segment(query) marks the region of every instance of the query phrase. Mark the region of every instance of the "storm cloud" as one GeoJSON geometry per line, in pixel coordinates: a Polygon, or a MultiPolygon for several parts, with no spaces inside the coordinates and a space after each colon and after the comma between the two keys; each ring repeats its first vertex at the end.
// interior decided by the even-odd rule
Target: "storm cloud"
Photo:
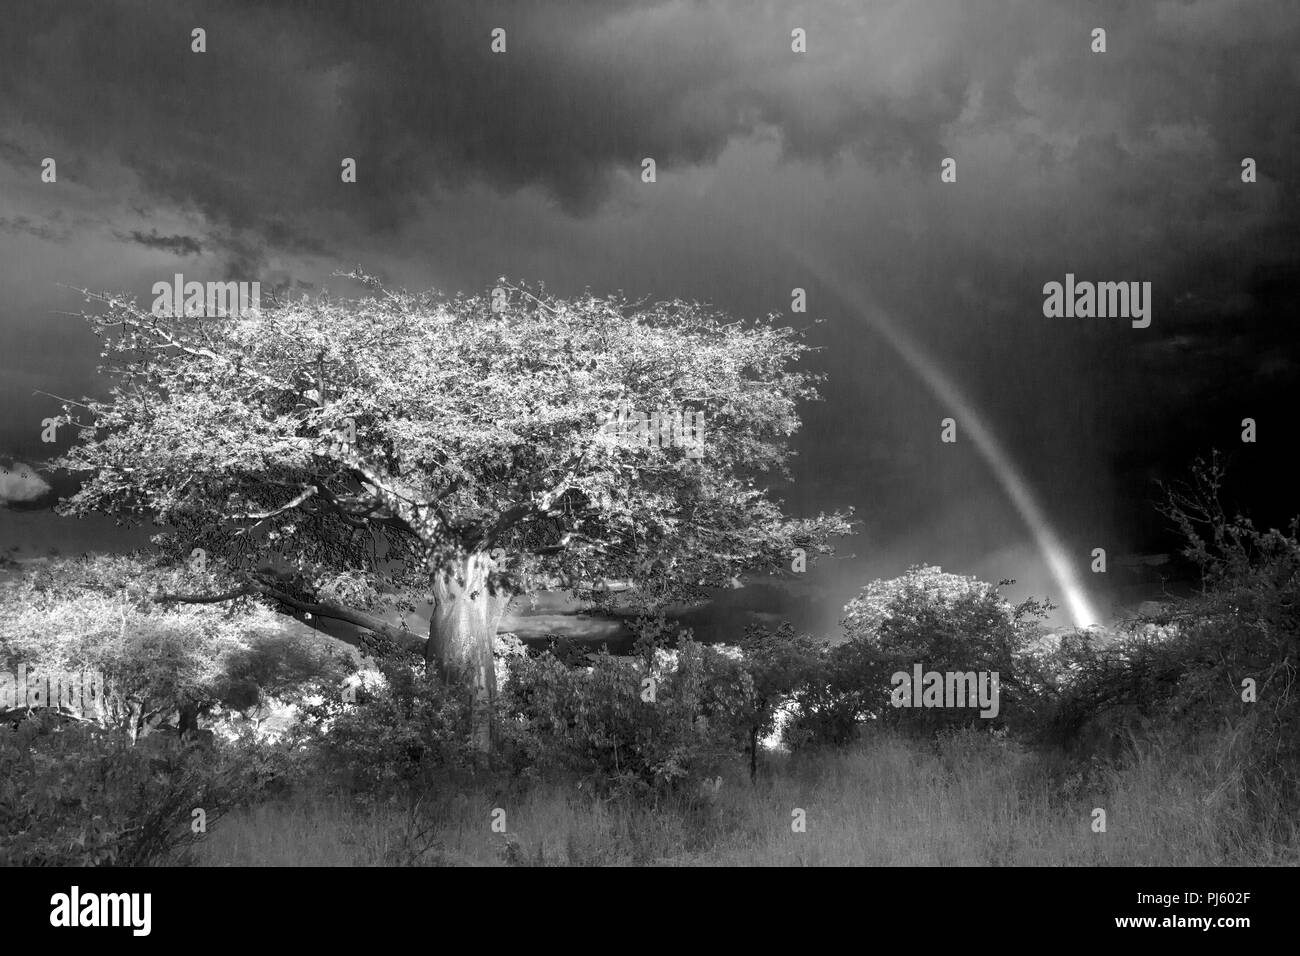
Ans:
{"type": "MultiPolygon", "coordinates": [[[[1023,530],[978,458],[936,442],[944,404],[904,369],[858,313],[860,302],[819,282],[781,250],[794,247],[850,289],[862,288],[984,411],[1080,556],[1102,542],[1125,554],[1169,548],[1149,506],[1153,479],[1176,475],[1196,452],[1237,443],[1244,469],[1276,476],[1298,435],[1287,410],[1300,358],[1289,318],[1298,290],[1297,184],[1300,9],[1285,0],[1155,0],[1142,4],[1069,0],[721,2],[290,2],[73,3],[11,3],[0,48],[0,275],[16,292],[0,309],[1,398],[18,412],[0,426],[0,453],[37,455],[33,390],[93,389],[94,340],[50,315],[74,304],[53,291],[56,282],[140,289],[178,270],[297,291],[325,286],[332,270],[359,262],[402,284],[477,287],[503,273],[544,280],[558,288],[704,297],[739,315],[788,310],[792,287],[807,287],[827,402],[807,410],[791,503],[808,511],[854,503],[868,522],[863,560],[832,570],[840,588],[915,560],[996,575],[998,561],[1025,562],[1023,530]],[[1090,280],[1151,281],[1152,327],[1043,317],[1042,286],[1072,273],[1090,280]],[[1267,440],[1243,450],[1237,438],[1242,418],[1256,417],[1267,440]],[[58,160],[58,184],[40,182],[42,158],[58,160]],[[656,159],[658,183],[640,182],[642,158],[656,159]],[[342,159],[356,159],[357,183],[340,181],[342,159]],[[943,158],[956,160],[956,183],[939,181],[943,158]],[[491,30],[506,29],[506,53],[491,52],[491,30]],[[791,52],[793,29],[806,30],[807,54],[791,52]],[[207,53],[190,52],[193,29],[205,29],[207,53]],[[1106,29],[1107,52],[1091,51],[1093,29],[1106,29]],[[1257,182],[1240,181],[1245,157],[1257,163],[1257,182]]],[[[1289,497],[1275,476],[1254,490],[1280,508],[1289,497]]],[[[1051,582],[1007,568],[1032,587],[1051,582]]]]}

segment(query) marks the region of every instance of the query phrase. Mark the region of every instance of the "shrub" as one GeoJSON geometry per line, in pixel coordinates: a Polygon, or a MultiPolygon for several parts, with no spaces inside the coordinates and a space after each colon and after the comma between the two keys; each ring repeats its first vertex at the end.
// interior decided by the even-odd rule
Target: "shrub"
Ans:
{"type": "Polygon", "coordinates": [[[938,567],[914,566],[898,578],[870,582],[845,608],[846,642],[825,649],[795,694],[799,712],[787,730],[787,740],[795,747],[815,744],[842,745],[853,739],[867,720],[925,734],[961,727],[1000,728],[1013,721],[1028,722],[1036,712],[1034,692],[1021,673],[1021,652],[1040,629],[1039,623],[1051,605],[1031,599],[1014,606],[1002,597],[997,586],[968,577],[943,573],[938,567]],[[900,672],[911,675],[917,663],[927,672],[998,673],[999,711],[997,717],[982,718],[977,707],[892,707],[893,675],[900,672]]]}
{"type": "Polygon", "coordinates": [[[471,744],[472,721],[466,696],[435,678],[426,676],[422,665],[388,660],[380,666],[385,681],[356,693],[356,703],[346,704],[336,688],[319,703],[304,708],[293,742],[311,749],[320,778],[366,796],[379,797],[405,792],[431,783],[440,773],[470,764],[475,757],[471,744]]]}
{"type": "Polygon", "coordinates": [[[1300,542],[1296,520],[1286,530],[1259,531],[1244,515],[1230,516],[1219,501],[1225,470],[1216,455],[1210,462],[1197,460],[1190,485],[1168,490],[1163,512],[1185,537],[1184,555],[1200,570],[1202,585],[1197,593],[1173,601],[1167,611],[1131,622],[1105,644],[1094,635],[1063,644],[1060,665],[1070,676],[1054,693],[1048,730],[1054,740],[1068,741],[1097,736],[1098,728],[1131,737],[1157,733],[1165,740],[1189,740],[1225,728],[1242,728],[1246,738],[1242,768],[1247,792],[1280,794],[1292,808],[1300,804],[1300,698],[1294,686],[1300,647],[1300,542]],[[1243,681],[1255,681],[1257,701],[1243,701],[1243,681]]]}
{"type": "Polygon", "coordinates": [[[127,735],[44,713],[13,726],[0,724],[0,865],[34,866],[143,865],[189,862],[188,847],[201,838],[192,828],[194,809],[202,809],[208,827],[227,811],[254,798],[275,775],[274,757],[265,751],[198,744],[180,745],[173,739],[157,738],[133,747],[127,735]]]}
{"type": "Polygon", "coordinates": [[[787,621],[774,630],[755,625],[748,626],[739,648],[742,665],[749,678],[749,693],[741,697],[739,719],[746,732],[746,751],[749,758],[751,780],[756,777],[759,740],[775,731],[778,713],[783,706],[795,700],[797,693],[805,689],[822,674],[826,651],[824,646],[805,636],[796,635],[792,625],[787,621]]]}
{"type": "Polygon", "coordinates": [[[794,749],[823,745],[842,746],[856,738],[862,722],[881,712],[887,704],[890,667],[882,654],[865,640],[851,640],[826,649],[813,664],[808,677],[795,694],[796,712],[786,729],[785,740],[794,749]]]}
{"type": "Polygon", "coordinates": [[[100,555],[54,562],[34,569],[0,595],[0,671],[15,673],[20,662],[36,673],[97,672],[104,679],[103,713],[85,714],[136,739],[172,722],[195,725],[199,715],[220,704],[240,711],[255,706],[267,693],[292,697],[317,692],[338,682],[352,667],[351,659],[327,641],[291,633],[287,620],[255,602],[228,606],[157,604],[152,598],[161,591],[186,590],[187,569],[164,569],[154,558],[100,555]]]}
{"type": "Polygon", "coordinates": [[[657,794],[691,789],[739,752],[748,734],[747,716],[753,691],[752,680],[738,659],[683,637],[672,655],[663,653],[652,640],[639,642],[637,657],[617,658],[605,650],[588,656],[587,666],[571,667],[549,651],[520,661],[503,688],[504,722],[516,760],[536,773],[557,770],[579,774],[602,790],[624,793],[657,794]]]}

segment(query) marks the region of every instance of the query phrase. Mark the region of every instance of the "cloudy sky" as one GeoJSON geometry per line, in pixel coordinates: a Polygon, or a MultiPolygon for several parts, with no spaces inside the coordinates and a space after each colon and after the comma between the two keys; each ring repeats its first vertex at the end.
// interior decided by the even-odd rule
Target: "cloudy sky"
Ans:
{"type": "Polygon", "coordinates": [[[1295,442],[1297,185],[1300,6],[1292,0],[950,0],[431,2],[70,2],[6,3],[0,41],[0,482],[0,550],[125,546],[134,541],[105,522],[68,523],[48,510],[67,479],[22,475],[61,447],[40,443],[40,420],[58,407],[36,389],[70,397],[102,391],[96,342],[75,316],[81,286],[146,296],[159,279],[237,279],[304,292],[347,287],[329,273],[360,264],[397,286],[479,291],[503,274],[567,293],[584,289],[706,300],[740,317],[779,313],[808,330],[826,401],[807,407],[788,507],[798,513],[855,505],[865,527],[837,559],[777,596],[754,588],[747,599],[773,615],[792,605],[807,626],[828,630],[858,586],[918,562],[1019,583],[1012,594],[1067,598],[1043,550],[1045,533],[1102,616],[1153,593],[1113,559],[1168,552],[1152,480],[1179,478],[1211,446],[1232,452],[1245,499],[1268,522],[1297,510],[1285,463],[1295,442]],[[1044,318],[1042,286],[1071,272],[1082,280],[1152,282],[1152,325],[1139,330],[1122,318],[1044,318]],[[1113,557],[1107,576],[1088,572],[1094,547],[1113,557]],[[792,288],[808,290],[808,315],[790,315],[792,288]],[[940,443],[940,419],[957,419],[958,443],[940,443]],[[1240,442],[1242,418],[1258,420],[1258,444],[1240,442]],[[342,158],[356,159],[358,182],[340,182],[342,158]],[[642,158],[656,159],[657,183],[641,182],[642,158]],[[57,183],[40,181],[44,157],[57,160],[57,183]],[[807,53],[791,51],[792,29],[806,30],[807,53]],[[956,183],[940,181],[943,158],[956,160],[956,183]],[[1256,160],[1257,182],[1240,181],[1244,157],[1256,160]],[[506,29],[506,53],[489,49],[495,27],[506,29]],[[190,51],[194,28],[205,29],[207,53],[190,51]],[[1106,29],[1106,53],[1092,52],[1094,28],[1106,29]]]}

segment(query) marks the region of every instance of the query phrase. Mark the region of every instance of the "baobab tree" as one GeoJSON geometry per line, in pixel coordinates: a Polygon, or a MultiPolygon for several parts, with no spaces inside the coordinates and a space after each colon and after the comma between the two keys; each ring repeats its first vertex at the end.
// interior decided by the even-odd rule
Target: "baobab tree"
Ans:
{"type": "Polygon", "coordinates": [[[68,515],[102,511],[162,526],[154,542],[178,562],[200,554],[192,591],[165,599],[212,602],[257,597],[410,645],[414,637],[384,619],[385,611],[427,599],[433,607],[424,657],[448,679],[462,681],[475,703],[475,741],[489,748],[495,690],[492,639],[510,598],[540,587],[562,587],[597,605],[611,601],[610,580],[630,582],[644,607],[700,597],[745,573],[789,569],[792,552],[829,553],[831,537],[849,532],[848,513],[788,518],[763,482],[788,476],[786,439],[798,428],[796,403],[816,397],[813,377],[788,369],[806,348],[795,333],[766,319],[744,325],[682,300],[647,305],[588,293],[566,301],[505,282],[477,297],[390,292],[369,276],[350,272],[369,289],[362,299],[286,301],[255,314],[197,317],[154,316],[124,296],[88,295],[108,309],[84,314],[103,341],[114,383],[109,399],[65,403],[61,420],[81,427],[80,440],[57,464],[87,476],[79,491],[60,506],[68,515]],[[669,411],[704,414],[704,434],[682,431],[669,411]],[[615,435],[610,415],[629,408],[637,428],[615,435]]]}

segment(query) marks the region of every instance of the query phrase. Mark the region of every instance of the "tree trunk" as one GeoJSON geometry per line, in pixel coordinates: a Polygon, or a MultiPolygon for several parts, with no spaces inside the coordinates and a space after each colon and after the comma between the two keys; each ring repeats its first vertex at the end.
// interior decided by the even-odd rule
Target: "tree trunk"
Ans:
{"type": "Polygon", "coordinates": [[[506,594],[490,594],[486,586],[491,559],[483,552],[474,552],[453,571],[438,574],[433,581],[433,610],[425,656],[427,663],[435,667],[445,681],[461,684],[470,699],[473,717],[473,744],[478,751],[489,752],[495,744],[494,711],[497,691],[493,650],[496,631],[510,597],[506,594]]]}
{"type": "Polygon", "coordinates": [[[178,738],[183,741],[198,730],[198,706],[188,702],[180,705],[177,724],[178,738]]]}

